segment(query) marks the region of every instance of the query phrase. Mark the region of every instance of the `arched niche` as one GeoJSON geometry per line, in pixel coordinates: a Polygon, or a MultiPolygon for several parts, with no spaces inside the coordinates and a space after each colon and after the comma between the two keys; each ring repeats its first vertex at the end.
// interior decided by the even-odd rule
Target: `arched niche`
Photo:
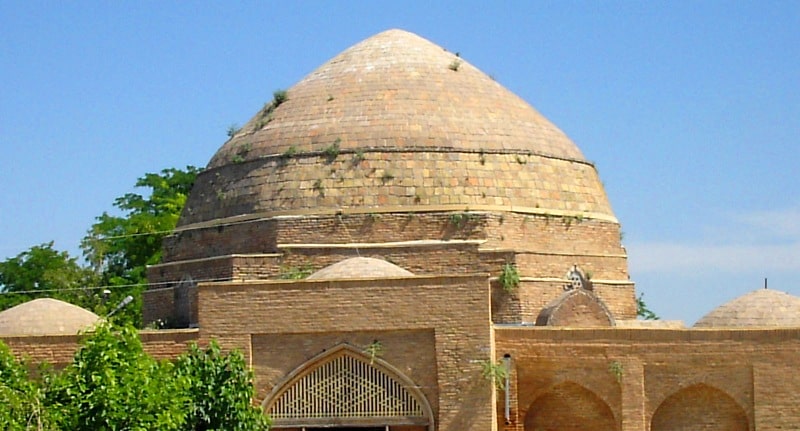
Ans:
{"type": "Polygon", "coordinates": [[[651,422],[651,431],[749,431],[749,423],[746,412],[742,408],[731,396],[716,388],[703,384],[696,384],[682,389],[666,398],[659,406],[654,413],[651,422]]]}
{"type": "Polygon", "coordinates": [[[618,429],[617,422],[611,409],[597,394],[574,382],[564,382],[555,386],[534,400],[529,407],[525,419],[525,431],[613,431],[618,429]]]}
{"type": "Polygon", "coordinates": [[[273,429],[290,428],[389,426],[434,430],[433,412],[425,396],[411,380],[382,359],[368,355],[362,351],[347,344],[341,344],[320,354],[298,367],[276,386],[264,402],[264,410],[272,419],[273,429]]]}
{"type": "Polygon", "coordinates": [[[611,313],[604,303],[591,291],[580,289],[575,289],[566,292],[543,308],[537,317],[536,326],[559,326],[582,327],[607,327],[614,326],[615,322],[611,313]]]}

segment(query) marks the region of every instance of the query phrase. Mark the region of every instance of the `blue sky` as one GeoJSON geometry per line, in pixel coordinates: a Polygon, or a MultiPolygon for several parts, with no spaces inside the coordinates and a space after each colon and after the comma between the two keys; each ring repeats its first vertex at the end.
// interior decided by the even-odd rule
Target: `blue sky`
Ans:
{"type": "Polygon", "coordinates": [[[286,88],[347,47],[383,30],[402,27],[461,55],[533,105],[569,135],[597,167],[624,231],[632,277],[651,308],[664,318],[683,320],[690,324],[717,305],[762,285],[800,295],[800,71],[800,6],[799,2],[689,1],[535,1],[492,3],[472,1],[444,2],[304,2],[8,1],[0,2],[0,147],[0,260],[13,256],[33,245],[54,240],[56,247],[79,256],[78,244],[96,215],[112,208],[113,199],[130,191],[137,177],[169,167],[204,166],[226,137],[227,126],[246,122],[277,89],[286,88]]]}

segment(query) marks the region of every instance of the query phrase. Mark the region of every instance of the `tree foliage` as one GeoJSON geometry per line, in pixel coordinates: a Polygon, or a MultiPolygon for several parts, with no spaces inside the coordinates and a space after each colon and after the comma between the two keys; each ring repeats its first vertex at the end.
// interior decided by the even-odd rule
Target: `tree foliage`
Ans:
{"type": "Polygon", "coordinates": [[[646,320],[658,320],[661,318],[653,312],[653,311],[649,309],[645,302],[643,298],[644,294],[640,292],[640,295],[636,298],[637,304],[637,317],[646,320]]]}
{"type": "Polygon", "coordinates": [[[161,258],[161,240],[168,233],[174,229],[191,188],[200,169],[192,166],[187,166],[185,170],[173,168],[163,170],[159,173],[149,173],[137,180],[135,187],[150,189],[149,197],[130,192],[115,200],[114,206],[123,212],[121,216],[111,215],[106,212],[99,216],[82,242],[81,247],[87,259],[98,271],[102,272],[107,281],[117,284],[133,284],[146,282],[146,266],[159,263],[161,258]]]}
{"type": "Polygon", "coordinates": [[[78,264],[76,258],[70,257],[68,253],[59,251],[53,248],[53,241],[32,247],[28,250],[21,253],[0,263],[0,299],[0,310],[43,296],[53,297],[70,302],[88,309],[95,309],[100,299],[95,292],[84,288],[88,286],[92,286],[98,281],[94,272],[78,264]]]}
{"type": "Polygon", "coordinates": [[[251,375],[240,352],[223,353],[213,341],[205,350],[194,345],[174,363],[156,360],[145,352],[135,329],[130,325],[118,326],[103,322],[83,337],[80,348],[70,365],[60,371],[44,371],[35,379],[29,375],[25,364],[18,361],[0,340],[0,429],[19,430],[62,430],[91,431],[114,430],[155,430],[200,431],[209,430],[260,431],[268,430],[269,422],[260,409],[252,404],[253,388],[251,375]]]}
{"type": "Polygon", "coordinates": [[[262,411],[252,405],[253,391],[252,381],[253,377],[245,362],[243,355],[237,351],[223,354],[218,344],[213,340],[205,350],[193,344],[189,351],[178,359],[176,366],[178,376],[186,377],[189,384],[189,414],[187,425],[184,429],[202,431],[208,430],[233,431],[266,430],[269,424],[262,411]]]}
{"type": "Polygon", "coordinates": [[[53,429],[48,412],[43,406],[43,393],[40,387],[30,379],[26,365],[18,361],[4,344],[0,341],[0,429],[6,430],[45,429],[53,429]]]}
{"type": "Polygon", "coordinates": [[[117,304],[128,295],[134,296],[134,302],[114,317],[118,320],[140,324],[141,306],[141,292],[146,284],[146,266],[160,263],[162,254],[162,240],[176,225],[191,188],[200,169],[188,165],[184,170],[173,168],[163,170],[159,173],[149,173],[138,179],[135,187],[149,189],[149,194],[128,193],[116,199],[113,204],[122,215],[112,215],[106,212],[99,216],[82,241],[81,246],[85,257],[105,285],[114,286],[109,304],[117,304]]]}
{"type": "Polygon", "coordinates": [[[135,329],[131,326],[115,328],[108,324],[102,324],[95,327],[91,335],[84,340],[72,363],[53,382],[49,398],[51,408],[59,412],[59,428],[79,431],[106,430],[180,430],[187,417],[184,406],[186,399],[186,380],[172,378],[173,365],[167,361],[159,362],[145,353],[135,329]]]}
{"type": "Polygon", "coordinates": [[[0,263],[0,311],[18,304],[43,296],[57,298],[93,311],[104,316],[129,295],[135,298],[133,302],[114,315],[115,321],[132,323],[138,326],[141,322],[141,292],[146,286],[146,266],[160,263],[162,240],[176,225],[191,188],[200,169],[192,166],[183,169],[169,168],[157,173],[149,173],[138,179],[134,186],[150,190],[147,194],[128,193],[116,199],[113,204],[119,212],[118,216],[105,212],[98,216],[80,245],[89,266],[83,266],[67,253],[54,249],[52,242],[38,245],[0,263]],[[95,287],[109,287],[107,294],[95,287]]]}

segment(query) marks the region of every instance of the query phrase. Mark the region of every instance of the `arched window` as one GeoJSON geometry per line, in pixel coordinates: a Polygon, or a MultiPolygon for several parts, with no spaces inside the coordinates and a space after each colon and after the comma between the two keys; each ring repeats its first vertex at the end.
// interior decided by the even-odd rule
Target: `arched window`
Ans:
{"type": "Polygon", "coordinates": [[[277,386],[265,401],[265,410],[273,421],[273,428],[287,428],[339,426],[383,426],[404,425],[419,426],[433,431],[433,416],[430,406],[421,391],[406,377],[381,359],[369,356],[351,346],[343,344],[320,355],[299,367],[277,386]]]}

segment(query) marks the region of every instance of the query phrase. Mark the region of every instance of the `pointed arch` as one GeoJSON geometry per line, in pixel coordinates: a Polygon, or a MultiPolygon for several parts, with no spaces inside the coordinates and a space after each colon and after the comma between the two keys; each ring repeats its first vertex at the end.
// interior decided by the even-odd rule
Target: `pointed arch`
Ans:
{"type": "Polygon", "coordinates": [[[566,381],[554,386],[535,400],[530,405],[526,414],[524,430],[529,431],[576,431],[613,430],[619,429],[617,422],[611,409],[598,395],[579,384],[570,381],[566,381]]]}
{"type": "Polygon", "coordinates": [[[715,431],[749,431],[749,421],[745,410],[729,395],[721,390],[703,383],[699,383],[684,388],[674,393],[665,399],[654,412],[651,422],[651,431],[715,431]]]}
{"type": "Polygon", "coordinates": [[[432,431],[434,427],[433,412],[424,394],[410,379],[382,359],[368,356],[359,349],[347,344],[341,344],[314,357],[291,372],[282,382],[277,385],[263,403],[265,411],[273,420],[273,428],[292,427],[308,427],[338,425],[352,426],[369,425],[406,425],[425,426],[432,431]]]}

